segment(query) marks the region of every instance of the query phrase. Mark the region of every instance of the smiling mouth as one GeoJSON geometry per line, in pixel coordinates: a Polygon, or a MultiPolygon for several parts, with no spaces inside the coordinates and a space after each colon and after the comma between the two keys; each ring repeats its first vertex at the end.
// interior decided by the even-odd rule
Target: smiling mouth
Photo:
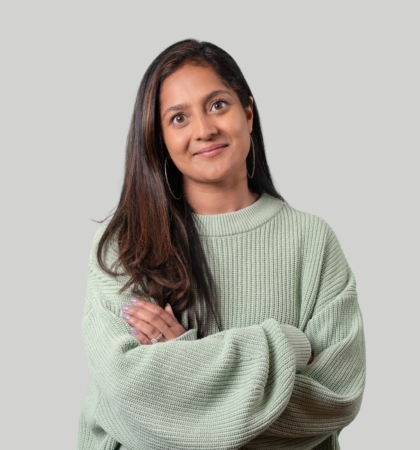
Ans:
{"type": "Polygon", "coordinates": [[[194,156],[198,155],[202,155],[216,153],[220,153],[220,152],[223,148],[227,147],[227,144],[216,144],[211,146],[210,146],[203,149],[195,153],[194,156]]]}

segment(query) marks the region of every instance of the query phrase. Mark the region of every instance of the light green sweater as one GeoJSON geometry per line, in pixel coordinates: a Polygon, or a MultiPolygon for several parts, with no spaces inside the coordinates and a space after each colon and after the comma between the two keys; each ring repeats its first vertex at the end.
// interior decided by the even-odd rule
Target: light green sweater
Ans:
{"type": "MultiPolygon", "coordinates": [[[[120,295],[116,292],[128,278],[114,279],[99,269],[95,255],[102,228],[95,235],[89,261],[88,285],[82,329],[91,377],[80,417],[78,450],[200,450],[339,449],[338,438],[339,431],[354,419],[360,407],[365,379],[365,352],[362,319],[357,300],[356,283],[337,238],[329,225],[317,216],[294,209],[264,193],[254,204],[235,212],[213,215],[194,215],[212,273],[218,286],[224,332],[219,332],[214,326],[208,336],[198,340],[195,328],[175,339],[153,345],[143,345],[131,334],[129,326],[122,318],[121,304],[129,303],[130,291],[120,295]],[[314,361],[306,366],[312,348],[314,361]]],[[[115,260],[116,250],[108,253],[108,266],[115,260]]]]}

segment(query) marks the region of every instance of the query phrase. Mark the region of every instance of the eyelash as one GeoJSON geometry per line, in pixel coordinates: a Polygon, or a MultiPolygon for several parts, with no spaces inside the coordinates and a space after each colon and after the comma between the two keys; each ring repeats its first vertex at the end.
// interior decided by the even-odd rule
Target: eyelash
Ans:
{"type": "Polygon", "coordinates": [[[212,104],[212,106],[216,103],[220,103],[218,102],[225,103],[227,106],[228,102],[222,99],[217,99],[219,100],[215,100],[212,104]]]}
{"type": "MultiPolygon", "coordinates": [[[[211,106],[213,107],[214,104],[221,102],[227,105],[229,104],[226,100],[220,99],[218,99],[214,101],[211,106]]],[[[182,113],[178,113],[171,117],[170,122],[171,123],[173,123],[175,118],[183,115],[182,113]]]]}
{"type": "Polygon", "coordinates": [[[175,118],[179,116],[181,116],[184,114],[179,113],[175,114],[175,115],[171,117],[170,122],[171,123],[173,123],[175,118]]]}

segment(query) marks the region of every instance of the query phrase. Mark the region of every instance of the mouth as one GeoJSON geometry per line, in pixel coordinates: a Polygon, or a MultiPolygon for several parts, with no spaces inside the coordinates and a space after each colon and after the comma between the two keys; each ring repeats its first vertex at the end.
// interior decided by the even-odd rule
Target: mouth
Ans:
{"type": "Polygon", "coordinates": [[[207,156],[205,155],[209,156],[217,154],[221,152],[223,148],[227,147],[228,144],[214,144],[212,145],[204,148],[193,154],[193,156],[200,155],[207,156]]]}

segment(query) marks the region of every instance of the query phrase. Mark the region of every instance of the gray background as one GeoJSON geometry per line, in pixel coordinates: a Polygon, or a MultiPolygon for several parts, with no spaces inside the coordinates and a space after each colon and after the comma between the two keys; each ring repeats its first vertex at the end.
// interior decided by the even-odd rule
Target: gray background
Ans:
{"type": "Polygon", "coordinates": [[[117,205],[122,181],[125,143],[134,100],[142,75],[155,56],[173,42],[190,37],[213,42],[233,55],[249,82],[261,114],[270,166],[280,193],[296,208],[322,216],[334,228],[356,277],[367,338],[368,376],[363,406],[356,420],[341,433],[342,448],[413,448],[418,417],[419,384],[415,367],[418,357],[418,261],[419,239],[418,189],[419,115],[419,2],[397,1],[238,2],[230,1],[193,2],[184,0],[167,2],[61,2],[2,2],[0,13],[1,53],[1,124],[2,284],[3,324],[1,328],[2,358],[1,409],[2,409],[2,448],[76,449],[78,418],[88,379],[87,364],[81,338],[81,323],[86,283],[87,256],[96,225],[91,219],[102,219],[117,205]]]}

